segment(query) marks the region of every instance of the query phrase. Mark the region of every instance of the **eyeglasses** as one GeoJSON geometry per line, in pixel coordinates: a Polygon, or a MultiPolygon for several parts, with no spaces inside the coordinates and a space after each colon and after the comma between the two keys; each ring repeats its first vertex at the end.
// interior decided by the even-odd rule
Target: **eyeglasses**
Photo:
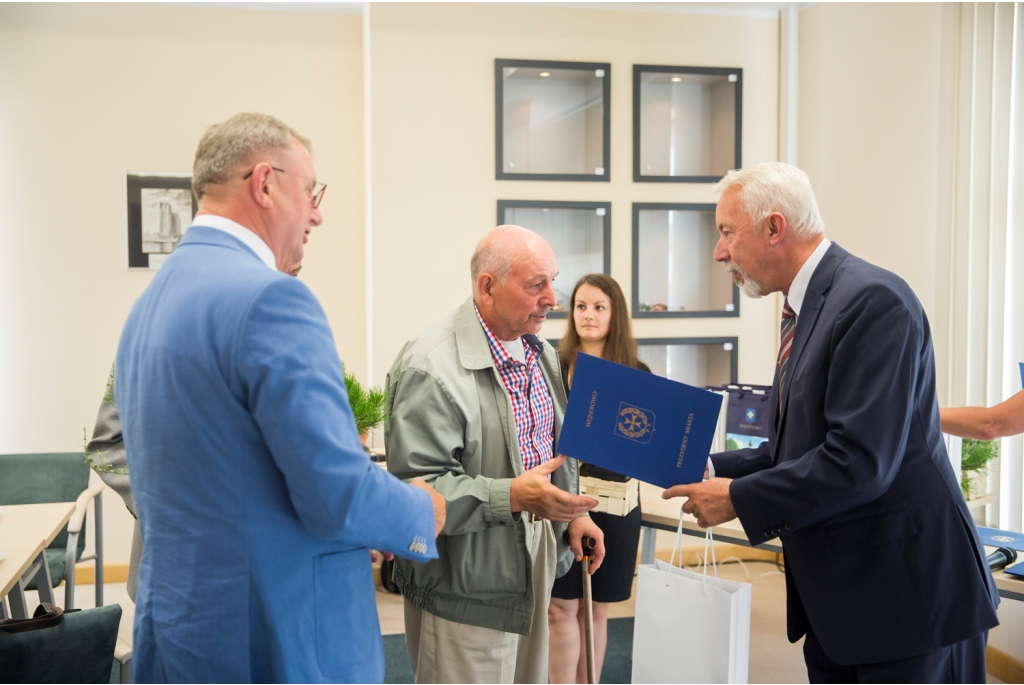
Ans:
{"type": "MultiPolygon", "coordinates": [[[[272,169],[280,173],[295,175],[308,181],[312,181],[314,185],[311,197],[311,203],[313,208],[318,208],[326,189],[326,184],[311,178],[303,176],[272,166],[272,169]]],[[[247,180],[253,175],[254,169],[241,178],[247,180]]]]}

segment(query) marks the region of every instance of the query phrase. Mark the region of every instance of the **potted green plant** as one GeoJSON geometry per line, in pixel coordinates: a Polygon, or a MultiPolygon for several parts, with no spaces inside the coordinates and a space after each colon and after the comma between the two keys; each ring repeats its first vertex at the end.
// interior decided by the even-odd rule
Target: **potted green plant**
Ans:
{"type": "Polygon", "coordinates": [[[987,493],[987,483],[988,471],[991,461],[999,456],[999,440],[987,441],[964,438],[962,442],[961,475],[961,488],[967,501],[983,498],[987,493]]]}
{"type": "Polygon", "coordinates": [[[365,445],[369,431],[381,425],[388,417],[388,395],[386,391],[378,387],[372,387],[365,390],[353,373],[344,368],[344,379],[347,387],[349,404],[352,410],[361,442],[365,445]]]}

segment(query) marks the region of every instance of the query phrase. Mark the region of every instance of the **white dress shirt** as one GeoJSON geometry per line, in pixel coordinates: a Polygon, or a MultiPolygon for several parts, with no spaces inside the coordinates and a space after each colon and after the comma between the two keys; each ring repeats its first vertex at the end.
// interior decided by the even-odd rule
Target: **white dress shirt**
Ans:
{"type": "Polygon", "coordinates": [[[792,282],[787,298],[790,307],[795,313],[798,318],[810,279],[831,243],[827,238],[823,239],[807,259],[792,282]]]}
{"type": "Polygon", "coordinates": [[[190,226],[198,226],[216,229],[228,233],[239,240],[248,247],[271,269],[277,271],[276,260],[274,254],[266,243],[252,231],[234,221],[224,217],[212,214],[197,214],[190,226]]]}

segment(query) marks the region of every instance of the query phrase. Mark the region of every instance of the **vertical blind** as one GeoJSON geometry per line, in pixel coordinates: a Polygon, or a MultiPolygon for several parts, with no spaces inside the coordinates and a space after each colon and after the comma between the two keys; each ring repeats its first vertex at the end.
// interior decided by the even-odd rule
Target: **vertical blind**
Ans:
{"type": "MultiPolygon", "coordinates": [[[[948,305],[946,406],[994,405],[1022,390],[1018,362],[1024,362],[1024,142],[1024,8],[1021,3],[962,3],[959,8],[953,147],[948,305]]],[[[1020,531],[1024,525],[1024,438],[1017,436],[1001,440],[1001,456],[991,472],[989,489],[994,501],[986,507],[985,521],[989,525],[1020,531]]]]}

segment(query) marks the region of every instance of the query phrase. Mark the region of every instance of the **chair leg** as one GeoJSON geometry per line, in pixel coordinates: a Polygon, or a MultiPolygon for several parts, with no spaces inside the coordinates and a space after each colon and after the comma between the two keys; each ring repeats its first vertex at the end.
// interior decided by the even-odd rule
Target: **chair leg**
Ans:
{"type": "Polygon", "coordinates": [[[40,554],[37,560],[40,566],[39,571],[35,574],[35,579],[39,596],[40,602],[43,603],[55,604],[52,587],[52,580],[45,549],[40,554]]]}
{"type": "Polygon", "coordinates": [[[95,541],[95,606],[99,607],[103,606],[104,596],[104,580],[103,565],[104,561],[103,544],[103,528],[102,505],[103,496],[102,493],[94,499],[94,509],[95,515],[94,519],[95,541]]]}
{"type": "Polygon", "coordinates": [[[2,620],[10,618],[10,611],[8,607],[8,601],[5,595],[0,601],[0,620],[2,620]]]}
{"type": "Polygon", "coordinates": [[[77,550],[79,533],[69,533],[67,547],[65,565],[65,601],[64,610],[67,611],[74,608],[74,589],[75,565],[77,561],[77,550]]]}
{"type": "Polygon", "coordinates": [[[14,586],[8,595],[11,612],[11,617],[17,619],[24,619],[29,617],[27,609],[27,603],[22,582],[19,580],[14,586]]]}

